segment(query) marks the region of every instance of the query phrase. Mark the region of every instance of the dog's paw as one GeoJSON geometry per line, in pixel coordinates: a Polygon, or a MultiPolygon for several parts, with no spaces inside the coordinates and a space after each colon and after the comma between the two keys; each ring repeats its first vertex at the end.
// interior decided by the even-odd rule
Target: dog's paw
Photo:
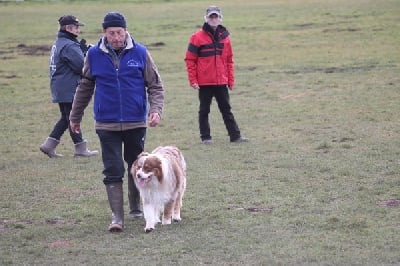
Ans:
{"type": "Polygon", "coordinates": [[[153,228],[146,228],[144,229],[146,233],[149,233],[153,231],[155,229],[153,228]]]}
{"type": "Polygon", "coordinates": [[[171,218],[163,218],[162,220],[162,224],[165,225],[171,224],[172,222],[171,218]]]}
{"type": "Polygon", "coordinates": [[[173,215],[172,219],[174,222],[178,222],[182,220],[180,216],[178,215],[173,215]]]}

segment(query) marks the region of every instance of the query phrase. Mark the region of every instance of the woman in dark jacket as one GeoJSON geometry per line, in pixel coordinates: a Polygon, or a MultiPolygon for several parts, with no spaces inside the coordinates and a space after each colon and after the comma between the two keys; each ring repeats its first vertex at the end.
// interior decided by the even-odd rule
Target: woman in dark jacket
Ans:
{"type": "Polygon", "coordinates": [[[61,116],[60,117],[49,136],[40,147],[40,150],[51,158],[61,157],[62,155],[57,153],[55,149],[65,131],[69,129],[70,136],[74,144],[75,150],[74,156],[81,156],[88,157],[98,155],[98,151],[91,151],[87,149],[87,142],[83,138],[81,132],[77,133],[73,132],[70,127],[69,117],[75,92],[82,73],[82,69],[84,64],[84,56],[77,38],[80,31],[79,27],[85,25],[72,15],[65,15],[59,19],[60,28],[55,42],[52,47],[49,61],[50,79],[50,84],[52,99],[53,103],[58,103],[61,116]]]}

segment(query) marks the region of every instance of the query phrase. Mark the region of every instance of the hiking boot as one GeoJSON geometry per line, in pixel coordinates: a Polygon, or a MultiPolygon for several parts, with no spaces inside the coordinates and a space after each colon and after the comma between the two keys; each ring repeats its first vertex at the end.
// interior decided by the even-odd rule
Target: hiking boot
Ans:
{"type": "Polygon", "coordinates": [[[204,139],[206,140],[202,140],[201,143],[207,145],[209,145],[213,143],[214,142],[210,139],[204,139]]]}
{"type": "Polygon", "coordinates": [[[234,140],[231,140],[232,143],[236,143],[247,142],[249,141],[249,139],[241,136],[240,137],[234,140]]]}

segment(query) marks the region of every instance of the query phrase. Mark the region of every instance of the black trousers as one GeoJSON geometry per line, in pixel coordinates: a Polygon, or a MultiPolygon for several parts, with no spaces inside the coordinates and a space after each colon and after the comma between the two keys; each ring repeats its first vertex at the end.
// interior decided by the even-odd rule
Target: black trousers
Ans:
{"type": "Polygon", "coordinates": [[[58,103],[60,112],[61,115],[59,120],[56,123],[51,133],[50,133],[49,137],[53,138],[57,140],[60,140],[62,136],[65,132],[68,128],[69,129],[69,133],[72,140],[74,144],[81,143],[83,140],[81,131],[80,133],[76,133],[71,130],[69,117],[72,107],[72,103],[58,103]]]}
{"type": "Polygon", "coordinates": [[[240,136],[240,131],[233,114],[231,111],[230,99],[228,89],[226,85],[222,85],[220,86],[200,86],[199,93],[199,99],[200,103],[199,110],[199,125],[201,141],[202,140],[212,139],[211,138],[209,119],[210,108],[212,101],[213,97],[215,97],[219,110],[222,115],[223,120],[229,136],[231,141],[238,139],[240,136]]]}
{"type": "Polygon", "coordinates": [[[133,163],[137,157],[144,149],[145,138],[146,132],[146,128],[137,128],[135,129],[121,131],[117,131],[95,130],[98,136],[100,141],[102,153],[102,159],[104,167],[103,171],[104,177],[103,182],[105,185],[115,183],[123,182],[123,179],[125,171],[125,167],[124,160],[127,164],[128,178],[132,179],[130,171],[133,163]]]}

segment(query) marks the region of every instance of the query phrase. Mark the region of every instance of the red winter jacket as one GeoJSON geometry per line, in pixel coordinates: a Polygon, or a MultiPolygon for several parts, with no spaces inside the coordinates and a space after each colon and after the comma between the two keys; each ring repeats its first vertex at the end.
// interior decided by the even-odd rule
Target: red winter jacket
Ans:
{"type": "Polygon", "coordinates": [[[229,36],[229,32],[221,25],[219,25],[214,33],[211,27],[206,23],[204,23],[203,27],[192,35],[190,39],[188,49],[186,53],[185,59],[190,85],[194,84],[203,85],[227,85],[230,87],[234,87],[234,75],[233,52],[229,36]]]}

